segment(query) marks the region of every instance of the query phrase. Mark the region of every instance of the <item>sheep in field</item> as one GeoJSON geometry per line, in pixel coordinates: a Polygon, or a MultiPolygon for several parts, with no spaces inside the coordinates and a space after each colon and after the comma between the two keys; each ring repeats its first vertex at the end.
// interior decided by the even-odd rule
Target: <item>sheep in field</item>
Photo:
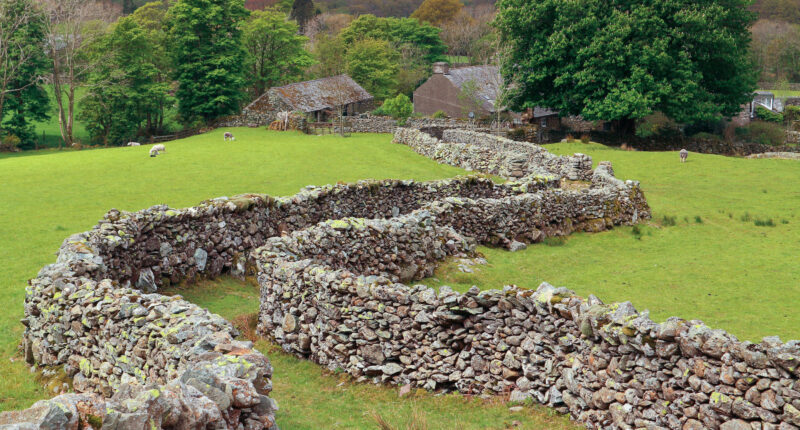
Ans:
{"type": "Polygon", "coordinates": [[[688,151],[685,149],[681,149],[679,153],[681,162],[682,163],[686,162],[688,158],[688,151]]]}
{"type": "Polygon", "coordinates": [[[151,151],[154,150],[158,152],[159,154],[163,152],[166,152],[165,146],[162,144],[158,144],[153,146],[151,151]]]}
{"type": "Polygon", "coordinates": [[[129,142],[128,141],[127,146],[131,147],[138,146],[142,145],[138,142],[129,142]]]}
{"type": "Polygon", "coordinates": [[[151,157],[155,157],[159,154],[158,150],[154,147],[152,148],[151,148],[149,152],[150,156],[151,157]]]}
{"type": "Polygon", "coordinates": [[[235,141],[235,138],[231,132],[225,132],[224,135],[224,141],[235,141]]]}

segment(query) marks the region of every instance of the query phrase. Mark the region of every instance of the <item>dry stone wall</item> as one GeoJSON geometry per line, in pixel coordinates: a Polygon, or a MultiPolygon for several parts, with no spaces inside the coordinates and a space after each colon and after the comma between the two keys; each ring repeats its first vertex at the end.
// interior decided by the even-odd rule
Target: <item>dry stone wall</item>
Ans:
{"type": "MultiPolygon", "coordinates": [[[[167,297],[153,293],[165,282],[176,282],[223,273],[243,274],[254,259],[251,251],[264,245],[280,247],[280,256],[305,256],[290,264],[309,265],[312,260],[364,278],[366,283],[380,280],[390,285],[431,275],[435,262],[449,255],[471,253],[475,242],[511,247],[519,241],[531,242],[577,230],[595,231],[649,217],[649,210],[637,183],[616,180],[609,166],[604,164],[594,172],[584,172],[585,189],[577,191],[557,190],[565,169],[553,169],[567,164],[541,156],[531,158],[530,171],[548,170],[548,176],[529,175],[524,180],[498,185],[486,178],[474,177],[428,182],[386,180],[306,188],[294,196],[279,198],[255,194],[218,198],[184,210],[158,206],[135,213],[110,210],[93,230],[66,238],[55,263],[44,268],[26,289],[23,347],[28,363],[62,369],[76,392],[40,402],[28,410],[0,414],[0,425],[12,428],[83,428],[87,424],[112,429],[165,428],[273,428],[276,405],[270,398],[272,369],[267,358],[254,350],[249,342],[236,341],[237,331],[229,322],[177,297],[167,297]],[[384,237],[358,247],[354,245],[380,231],[384,237]],[[327,226],[319,238],[309,239],[317,225],[327,226]],[[343,231],[361,231],[362,236],[334,235],[343,231]],[[533,166],[534,161],[545,163],[543,167],[533,166]],[[306,243],[296,242],[306,234],[306,243]]],[[[293,345],[292,330],[285,329],[286,345],[293,345]]],[[[328,272],[313,272],[313,276],[329,277],[328,272]]],[[[419,287],[425,301],[432,298],[419,287]]],[[[283,314],[297,314],[289,307],[283,314]]]]}
{"type": "Polygon", "coordinates": [[[477,171],[529,181],[544,178],[578,180],[590,180],[593,174],[591,158],[582,154],[576,154],[570,157],[558,156],[551,154],[540,146],[524,142],[519,142],[488,134],[459,129],[445,130],[441,140],[419,130],[408,128],[402,128],[395,131],[394,142],[408,146],[418,153],[442,163],[477,171]]]}
{"type": "MultiPolygon", "coordinates": [[[[448,255],[468,256],[475,250],[473,241],[439,218],[453,198],[391,220],[347,219],[325,223],[272,240],[258,251],[262,304],[259,319],[259,333],[273,337],[286,351],[365,380],[479,395],[510,394],[511,400],[540,402],[567,413],[591,429],[797,429],[800,424],[800,341],[782,343],[778,338],[765,338],[759,345],[741,341],[721,330],[713,330],[700,322],[672,318],[658,325],[628,302],[606,305],[593,295],[584,300],[571,291],[544,283],[535,291],[508,286],[501,290],[481,291],[474,287],[463,295],[443,286],[437,291],[426,286],[402,284],[429,275],[433,267],[448,255]]],[[[487,223],[498,222],[497,228],[504,228],[505,219],[486,218],[487,223]]],[[[527,196],[502,198],[505,204],[527,196]]],[[[463,206],[482,206],[480,202],[463,202],[463,206]]]]}

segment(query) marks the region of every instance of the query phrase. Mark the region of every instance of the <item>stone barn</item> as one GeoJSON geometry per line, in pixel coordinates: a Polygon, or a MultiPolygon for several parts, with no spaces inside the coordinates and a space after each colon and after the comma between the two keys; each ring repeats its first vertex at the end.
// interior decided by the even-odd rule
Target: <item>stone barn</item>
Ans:
{"type": "Polygon", "coordinates": [[[275,120],[277,113],[281,111],[303,112],[308,115],[309,120],[321,122],[337,116],[340,108],[345,116],[352,115],[373,110],[375,98],[346,74],[308,81],[294,83],[279,87],[274,87],[243,109],[243,115],[248,118],[262,118],[261,123],[269,123],[275,120]]]}
{"type": "Polygon", "coordinates": [[[476,118],[485,117],[495,112],[494,104],[500,93],[501,79],[497,66],[474,66],[450,69],[447,63],[440,62],[433,65],[433,75],[413,93],[414,111],[426,115],[431,115],[438,111],[442,111],[452,118],[466,118],[469,112],[473,112],[476,118]],[[458,97],[469,85],[473,85],[475,90],[472,96],[473,100],[466,100],[464,96],[458,97]]]}

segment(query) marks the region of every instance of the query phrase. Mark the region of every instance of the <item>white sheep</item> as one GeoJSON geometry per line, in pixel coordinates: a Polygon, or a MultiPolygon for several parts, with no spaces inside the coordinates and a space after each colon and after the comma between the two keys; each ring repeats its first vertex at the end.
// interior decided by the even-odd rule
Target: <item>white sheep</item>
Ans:
{"type": "Polygon", "coordinates": [[[155,157],[159,154],[158,150],[154,147],[152,148],[151,148],[149,152],[150,156],[151,157],[155,157]]]}
{"type": "Polygon", "coordinates": [[[151,152],[154,150],[158,152],[159,154],[163,152],[166,152],[165,146],[162,144],[158,144],[153,146],[151,152]]]}
{"type": "Polygon", "coordinates": [[[227,140],[234,141],[235,141],[235,138],[231,132],[225,132],[224,135],[224,141],[229,141],[227,140]]]}
{"type": "Polygon", "coordinates": [[[688,151],[685,149],[681,149],[679,153],[681,163],[683,163],[687,161],[688,157],[688,151]]]}
{"type": "Polygon", "coordinates": [[[142,145],[138,142],[129,142],[128,141],[127,146],[132,147],[136,146],[140,146],[142,145]]]}

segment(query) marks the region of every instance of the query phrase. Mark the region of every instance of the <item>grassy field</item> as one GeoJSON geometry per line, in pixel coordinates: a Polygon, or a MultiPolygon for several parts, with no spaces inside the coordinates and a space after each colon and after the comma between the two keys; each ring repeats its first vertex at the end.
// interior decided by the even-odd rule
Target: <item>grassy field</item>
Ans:
{"type": "Polygon", "coordinates": [[[625,227],[601,234],[580,234],[530,247],[526,251],[511,253],[496,249],[480,248],[490,263],[471,273],[462,273],[452,264],[441,267],[431,285],[447,284],[461,290],[477,285],[483,288],[499,288],[508,283],[535,289],[542,281],[574,290],[581,295],[595,294],[606,302],[631,300],[639,310],[650,309],[653,320],[660,321],[674,315],[689,319],[700,319],[715,328],[723,328],[744,339],[755,341],[766,335],[780,335],[784,340],[800,339],[800,261],[800,162],[784,160],[752,160],[691,153],[687,164],[680,164],[676,153],[628,152],[593,144],[572,143],[546,146],[552,152],[566,154],[581,152],[592,156],[595,161],[612,160],[617,177],[640,179],[653,213],[653,222],[639,228],[625,227]]]}
{"type": "MultiPolygon", "coordinates": [[[[597,145],[555,144],[547,148],[558,153],[584,152],[599,160],[612,160],[618,177],[640,179],[654,213],[654,222],[637,229],[629,227],[594,235],[583,234],[514,254],[482,248],[490,263],[473,274],[463,274],[448,266],[437,272],[439,281],[464,288],[473,284],[493,289],[511,283],[534,288],[542,280],[571,288],[583,295],[594,293],[605,301],[630,300],[640,309],[649,308],[656,321],[670,315],[700,319],[750,340],[777,333],[785,339],[800,338],[800,316],[795,310],[800,298],[800,202],[800,162],[777,160],[749,160],[691,153],[688,164],[680,164],[676,153],[625,152],[597,145]]],[[[111,206],[131,211],[163,203],[178,207],[192,205],[210,197],[250,192],[289,195],[308,184],[322,184],[370,178],[414,178],[422,180],[449,177],[462,172],[420,157],[405,147],[391,144],[389,135],[355,135],[344,140],[336,136],[317,137],[237,128],[235,143],[222,143],[221,131],[167,144],[169,153],[150,160],[147,147],[76,151],[46,151],[0,156],[0,293],[0,304],[8,310],[0,318],[0,372],[4,379],[0,392],[0,409],[22,408],[47,395],[38,387],[15,351],[20,338],[24,284],[44,265],[54,261],[54,253],[66,235],[91,228],[111,206]]],[[[368,405],[392,423],[419,409],[432,428],[452,418],[467,424],[484,419],[500,427],[513,420],[535,420],[542,429],[569,425],[533,410],[517,418],[499,404],[478,408],[460,398],[423,396],[399,400],[392,389],[348,383],[306,362],[269,350],[276,367],[275,397],[284,404],[280,422],[284,428],[317,428],[335,418],[341,427],[374,425],[368,405]]],[[[185,296],[228,317],[253,312],[257,308],[255,291],[250,286],[233,284],[185,292],[185,296]],[[208,294],[214,288],[226,294],[208,294]]]]}
{"type": "Polygon", "coordinates": [[[793,97],[800,97],[800,91],[785,90],[767,89],[765,90],[759,90],[762,91],[768,91],[772,92],[775,96],[776,97],[780,98],[793,97]]]}

